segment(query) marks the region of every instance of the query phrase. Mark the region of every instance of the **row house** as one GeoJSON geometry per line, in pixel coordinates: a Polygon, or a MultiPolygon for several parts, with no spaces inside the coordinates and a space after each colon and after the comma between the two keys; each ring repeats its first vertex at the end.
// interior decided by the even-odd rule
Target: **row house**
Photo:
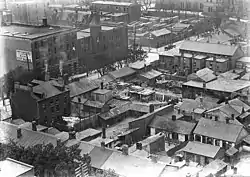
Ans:
{"type": "Polygon", "coordinates": [[[203,118],[201,118],[193,132],[194,136],[194,141],[197,141],[205,144],[209,144],[214,146],[218,146],[226,150],[232,147],[239,147],[239,146],[242,141],[248,134],[248,133],[242,125],[238,125],[232,124],[227,121],[226,123],[212,120],[203,118]]]}
{"type": "Polygon", "coordinates": [[[184,41],[180,47],[181,59],[180,68],[183,69],[188,69],[188,73],[192,73],[205,67],[206,67],[206,60],[209,56],[209,58],[213,57],[213,64],[212,69],[215,73],[217,70],[217,58],[227,58],[229,63],[227,68],[232,69],[236,68],[236,60],[242,57],[243,56],[243,52],[238,46],[232,45],[216,44],[212,43],[208,43],[193,41],[184,41]]]}

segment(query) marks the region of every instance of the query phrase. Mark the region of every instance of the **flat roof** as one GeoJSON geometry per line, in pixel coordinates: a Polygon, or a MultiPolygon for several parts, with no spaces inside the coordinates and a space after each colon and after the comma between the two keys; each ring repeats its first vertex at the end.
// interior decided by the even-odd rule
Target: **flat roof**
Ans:
{"type": "Polygon", "coordinates": [[[133,4],[134,3],[125,2],[121,2],[107,1],[96,1],[92,2],[92,4],[96,4],[109,5],[124,6],[129,6],[133,4]]]}
{"type": "Polygon", "coordinates": [[[93,92],[93,93],[98,94],[106,94],[110,92],[111,92],[111,90],[105,89],[99,89],[94,91],[93,92]]]}
{"type": "Polygon", "coordinates": [[[21,175],[33,169],[34,167],[30,165],[23,163],[19,161],[17,161],[13,159],[8,158],[5,160],[0,162],[0,176],[12,177],[16,177],[21,175]]]}
{"type": "Polygon", "coordinates": [[[99,130],[97,130],[95,129],[90,128],[83,131],[79,132],[76,133],[76,139],[81,140],[82,140],[88,137],[94,136],[98,134],[103,133],[99,130]]]}
{"type": "Polygon", "coordinates": [[[7,36],[21,38],[28,39],[32,39],[41,37],[51,35],[58,33],[69,31],[74,29],[75,28],[67,27],[51,26],[49,25],[45,27],[40,25],[40,26],[31,25],[14,23],[8,26],[2,26],[0,31],[0,35],[3,36],[7,36]]]}

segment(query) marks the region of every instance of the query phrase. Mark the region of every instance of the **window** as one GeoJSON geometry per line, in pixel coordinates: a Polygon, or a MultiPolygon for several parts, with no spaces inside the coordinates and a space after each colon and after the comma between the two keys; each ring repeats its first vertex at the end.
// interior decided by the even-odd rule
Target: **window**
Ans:
{"type": "Polygon", "coordinates": [[[46,109],[46,104],[43,104],[42,107],[45,111],[46,109]]]}
{"type": "Polygon", "coordinates": [[[54,113],[54,107],[51,107],[51,112],[54,113]]]}
{"type": "Polygon", "coordinates": [[[116,7],[116,10],[118,10],[118,7],[116,7]]]}
{"type": "Polygon", "coordinates": [[[50,102],[50,104],[53,104],[53,99],[51,99],[50,102]]]}
{"type": "Polygon", "coordinates": [[[54,53],[57,53],[57,50],[55,46],[54,51],[54,53]]]}
{"type": "Polygon", "coordinates": [[[44,118],[44,123],[47,124],[48,123],[48,119],[46,115],[44,118]]]}
{"type": "Polygon", "coordinates": [[[59,112],[59,105],[56,105],[56,111],[59,112]]]}

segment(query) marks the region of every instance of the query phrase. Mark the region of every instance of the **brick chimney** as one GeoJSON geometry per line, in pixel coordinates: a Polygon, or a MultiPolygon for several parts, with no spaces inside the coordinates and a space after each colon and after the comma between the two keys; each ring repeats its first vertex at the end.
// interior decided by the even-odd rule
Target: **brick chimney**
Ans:
{"type": "Polygon", "coordinates": [[[154,105],[152,104],[150,104],[149,109],[150,114],[151,113],[154,112],[154,105]]]}
{"type": "Polygon", "coordinates": [[[104,85],[103,80],[100,85],[101,85],[101,89],[104,89],[104,85]]]}
{"type": "Polygon", "coordinates": [[[21,128],[19,126],[17,129],[17,138],[21,138],[22,136],[21,128]]]}
{"type": "Polygon", "coordinates": [[[172,120],[175,121],[176,121],[176,115],[172,115],[172,120]]]}
{"type": "Polygon", "coordinates": [[[226,123],[229,124],[229,120],[231,119],[227,118],[226,119],[226,123]]]}
{"type": "Polygon", "coordinates": [[[231,114],[231,119],[234,120],[235,116],[234,114],[231,114]]]}
{"type": "Polygon", "coordinates": [[[142,143],[138,142],[136,144],[136,149],[138,150],[142,150],[142,143]]]}
{"type": "Polygon", "coordinates": [[[37,121],[32,121],[32,129],[33,131],[37,131],[36,122],[37,121]]]}
{"type": "Polygon", "coordinates": [[[70,141],[71,139],[75,139],[75,136],[76,132],[74,131],[70,131],[69,133],[69,137],[70,141]]]}
{"type": "Polygon", "coordinates": [[[215,121],[218,121],[219,116],[217,114],[215,117],[215,121]]]}
{"type": "Polygon", "coordinates": [[[50,73],[49,72],[45,72],[45,80],[46,82],[50,80],[50,73]]]}
{"type": "Polygon", "coordinates": [[[104,150],[105,150],[105,142],[103,140],[101,143],[101,149],[104,150]]]}
{"type": "Polygon", "coordinates": [[[124,144],[122,147],[122,154],[124,155],[128,155],[128,145],[124,144]]]}
{"type": "Polygon", "coordinates": [[[106,137],[106,128],[104,126],[102,129],[102,138],[105,139],[106,137]]]}
{"type": "Polygon", "coordinates": [[[245,113],[245,110],[243,106],[242,109],[241,114],[245,113]]]}

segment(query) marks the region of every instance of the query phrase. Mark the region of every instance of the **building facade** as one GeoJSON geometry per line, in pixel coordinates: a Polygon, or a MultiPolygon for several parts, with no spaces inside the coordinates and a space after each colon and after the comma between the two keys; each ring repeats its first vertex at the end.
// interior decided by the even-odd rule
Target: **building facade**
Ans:
{"type": "Polygon", "coordinates": [[[49,26],[47,23],[47,19],[44,19],[43,24],[38,26],[33,25],[19,24],[12,24],[8,26],[3,26],[4,33],[1,34],[1,40],[4,41],[4,50],[5,66],[8,71],[14,69],[18,66],[22,66],[22,67],[30,70],[35,69],[40,69],[45,70],[45,63],[48,63],[47,71],[49,71],[52,77],[57,77],[59,73],[60,60],[62,62],[64,71],[65,71],[71,75],[72,74],[77,73],[78,66],[78,62],[76,52],[76,29],[70,28],[63,28],[56,26],[49,26]]]}
{"type": "Polygon", "coordinates": [[[63,116],[70,116],[70,99],[69,90],[65,89],[65,85],[61,83],[54,80],[48,81],[38,81],[34,80],[32,83],[27,86],[23,86],[18,83],[15,84],[15,93],[11,96],[11,100],[12,112],[13,118],[21,118],[26,121],[30,122],[35,120],[37,123],[48,126],[53,125],[53,122],[59,119],[63,116]]]}
{"type": "Polygon", "coordinates": [[[90,24],[90,28],[83,30],[77,32],[77,54],[79,59],[80,69],[81,72],[85,72],[87,71],[101,68],[108,64],[113,63],[119,60],[123,60],[127,56],[128,50],[128,35],[127,26],[123,24],[116,26],[112,25],[108,26],[102,26],[100,23],[100,18],[99,13],[96,13],[93,18],[90,24]]]}
{"type": "Polygon", "coordinates": [[[128,15],[129,22],[135,21],[140,19],[141,13],[141,5],[137,3],[122,2],[104,1],[95,1],[91,3],[91,9],[96,10],[107,12],[122,13],[127,13],[128,15]]]}

